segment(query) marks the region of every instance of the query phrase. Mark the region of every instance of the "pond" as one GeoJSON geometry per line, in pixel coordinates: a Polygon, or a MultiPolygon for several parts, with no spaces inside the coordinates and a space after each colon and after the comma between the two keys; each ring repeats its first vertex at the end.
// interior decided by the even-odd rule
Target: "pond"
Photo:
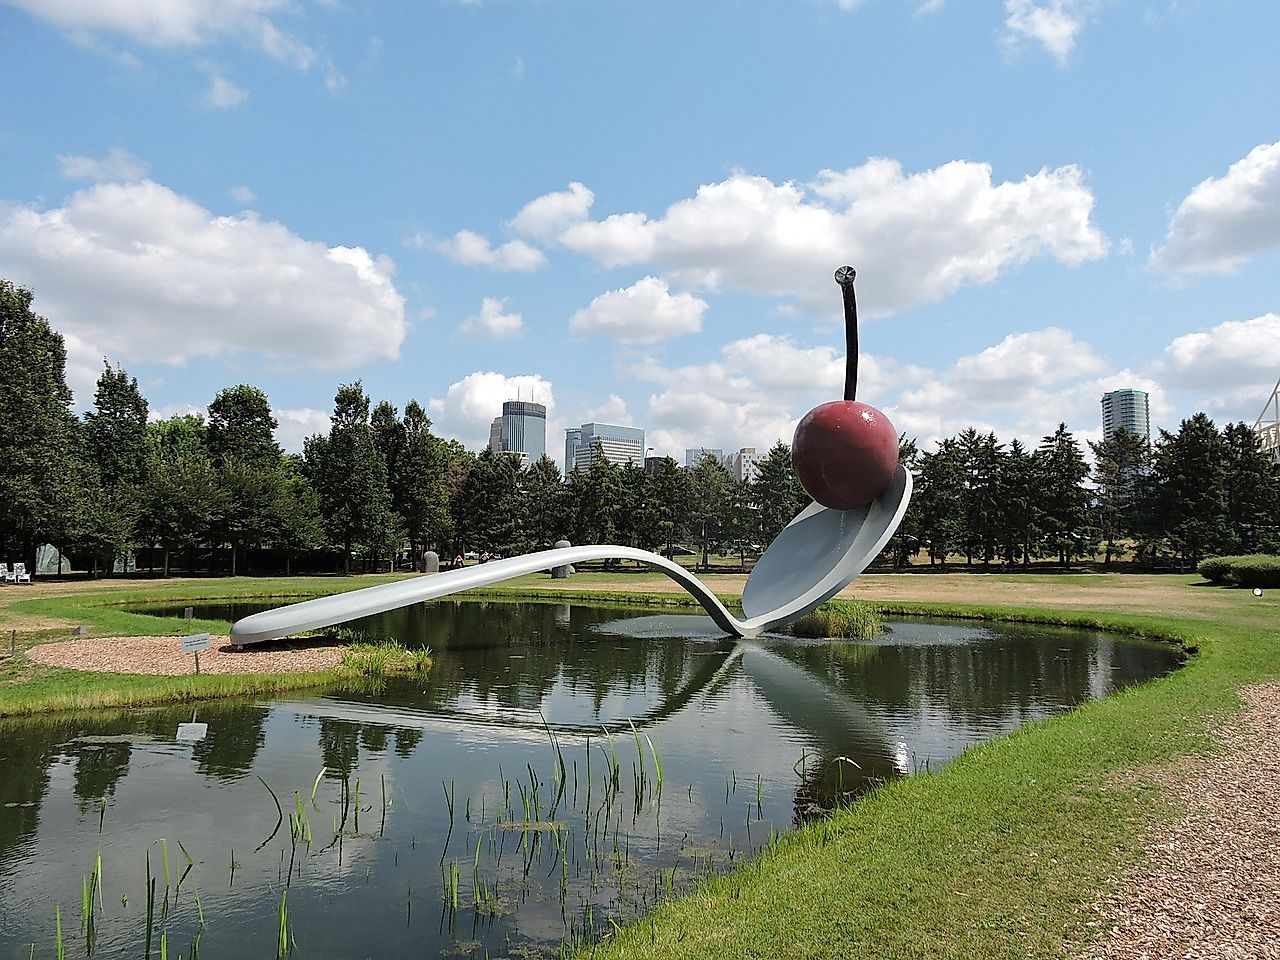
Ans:
{"type": "MultiPolygon", "coordinates": [[[[1177,651],[1088,631],[920,620],[895,622],[875,641],[726,640],[705,617],[581,605],[447,601],[400,610],[359,624],[363,631],[434,649],[431,674],[348,691],[0,723],[0,958],[53,957],[59,924],[65,949],[77,955],[138,955],[146,949],[176,957],[272,957],[284,949],[301,958],[400,956],[530,957],[555,954],[563,943],[592,940],[715,871],[730,869],[796,823],[889,779],[936,767],[973,744],[1177,667],[1177,651]]],[[[198,605],[196,617],[230,619],[264,607],[198,605]]]]}

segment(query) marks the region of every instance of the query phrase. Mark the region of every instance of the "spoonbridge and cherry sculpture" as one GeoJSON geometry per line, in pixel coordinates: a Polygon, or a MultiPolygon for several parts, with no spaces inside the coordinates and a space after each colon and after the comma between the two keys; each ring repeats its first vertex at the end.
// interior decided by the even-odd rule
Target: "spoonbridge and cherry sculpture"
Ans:
{"type": "Polygon", "coordinates": [[[800,422],[792,449],[798,477],[815,500],[789,523],[762,554],[743,587],[741,619],[733,615],[704,583],[679,564],[652,552],[620,545],[593,545],[552,549],[302,602],[251,615],[233,624],[230,641],[240,645],[262,642],[341,623],[564,565],[607,559],[629,559],[668,576],[691,594],[723,631],[748,639],[797,619],[821,605],[853,581],[884,548],[903,519],[912,493],[912,474],[897,461],[897,435],[881,411],[855,400],[858,345],[853,268],[843,266],[835,275],[843,291],[847,346],[845,399],[818,406],[800,422]]]}

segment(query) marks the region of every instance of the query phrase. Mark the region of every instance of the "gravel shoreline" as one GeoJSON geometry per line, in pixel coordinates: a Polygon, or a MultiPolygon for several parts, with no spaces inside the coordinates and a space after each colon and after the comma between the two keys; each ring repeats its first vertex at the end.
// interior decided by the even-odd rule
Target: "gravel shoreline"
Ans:
{"type": "Polygon", "coordinates": [[[1090,960],[1140,960],[1171,957],[1187,960],[1276,960],[1280,949],[1280,683],[1251,685],[1240,691],[1247,710],[1213,733],[1222,751],[1210,757],[1192,757],[1156,773],[1155,779],[1186,807],[1186,815],[1160,833],[1148,849],[1149,858],[1138,872],[1121,880],[1096,904],[1099,941],[1079,955],[1090,960]]]}
{"type": "MultiPolygon", "coordinates": [[[[27,658],[46,665],[84,671],[176,676],[195,673],[194,655],[180,651],[180,637],[140,637],[93,637],[38,645],[27,651],[27,658]]],[[[200,653],[201,672],[211,674],[243,674],[323,671],[340,665],[343,647],[328,637],[309,638],[248,647],[240,651],[233,650],[226,636],[213,636],[213,647],[200,653]]]]}

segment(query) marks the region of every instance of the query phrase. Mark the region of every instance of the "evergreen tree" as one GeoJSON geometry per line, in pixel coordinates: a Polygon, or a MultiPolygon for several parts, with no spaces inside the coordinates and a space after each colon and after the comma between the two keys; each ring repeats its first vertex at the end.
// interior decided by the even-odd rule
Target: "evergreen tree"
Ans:
{"type": "Polygon", "coordinates": [[[655,507],[654,530],[657,538],[655,542],[665,546],[664,555],[671,557],[676,542],[684,536],[689,515],[692,490],[688,472],[681,468],[673,458],[665,457],[659,463],[651,482],[652,500],[655,507]]]}
{"type": "Polygon", "coordinates": [[[403,520],[405,532],[416,564],[431,543],[442,544],[450,534],[452,525],[449,509],[449,496],[445,481],[448,454],[446,445],[431,432],[431,422],[417,400],[410,400],[406,407],[402,423],[403,446],[396,455],[397,444],[385,434],[382,442],[398,457],[392,488],[393,506],[403,520]]]}
{"type": "Polygon", "coordinates": [[[569,524],[566,514],[567,494],[558,466],[550,457],[544,455],[530,465],[520,478],[520,494],[522,501],[522,514],[526,520],[526,532],[533,549],[548,549],[568,534],[569,524]]]}
{"type": "Polygon", "coordinates": [[[1110,566],[1112,558],[1123,550],[1117,543],[1118,539],[1139,537],[1141,527],[1141,505],[1144,488],[1143,479],[1151,470],[1151,449],[1147,439],[1122,429],[1100,442],[1090,442],[1095,461],[1093,472],[1101,523],[1101,533],[1105,545],[1104,566],[1110,566]]]}
{"type": "Polygon", "coordinates": [[[1019,440],[1015,439],[1001,461],[1000,488],[1003,501],[1003,521],[1000,540],[1002,556],[1007,564],[1019,563],[1027,567],[1041,535],[1038,523],[1041,504],[1039,481],[1040,477],[1039,457],[1034,453],[1028,451],[1019,440]]]}
{"type": "Polygon", "coordinates": [[[757,464],[758,471],[754,486],[755,500],[759,508],[762,543],[766,545],[772,541],[810,501],[794,472],[791,447],[780,439],[757,464]]]}
{"type": "Polygon", "coordinates": [[[458,538],[464,545],[477,551],[504,556],[524,552],[528,541],[522,520],[519,461],[515,455],[498,452],[485,448],[471,465],[457,498],[454,522],[458,538]]]}
{"type": "Polygon", "coordinates": [[[964,453],[957,439],[948,438],[939,442],[937,450],[920,457],[920,526],[923,544],[928,548],[931,566],[938,561],[945,566],[948,555],[963,546],[965,493],[968,479],[964,453]]]}
{"type": "Polygon", "coordinates": [[[691,492],[691,509],[689,521],[689,528],[701,550],[703,570],[709,568],[709,554],[712,549],[717,549],[724,543],[726,536],[733,479],[721,461],[712,454],[704,454],[690,470],[691,492]]]}
{"type": "Polygon", "coordinates": [[[573,523],[572,542],[579,545],[615,543],[617,539],[623,498],[622,468],[605,457],[598,439],[594,459],[587,470],[575,470],[570,476],[568,487],[570,512],[573,523]]]}
{"type": "Polygon", "coordinates": [[[76,434],[76,419],[70,409],[72,395],[65,382],[65,349],[62,337],[31,310],[32,292],[0,279],[0,417],[0,547],[6,556],[18,556],[34,571],[37,545],[65,535],[82,504],[78,498],[77,475],[83,475],[76,434]]]}
{"type": "Polygon", "coordinates": [[[993,433],[979,434],[971,427],[960,434],[957,440],[964,465],[965,481],[962,502],[963,515],[960,539],[969,565],[976,554],[987,565],[996,554],[1004,519],[1004,512],[1000,487],[1001,464],[1003,449],[993,433]]]}
{"type": "Polygon", "coordinates": [[[1096,540],[1090,516],[1091,498],[1083,483],[1090,473],[1078,443],[1064,423],[1060,423],[1054,434],[1044,437],[1038,450],[1040,490],[1040,525],[1046,539],[1046,547],[1056,552],[1059,564],[1067,565],[1075,558],[1092,554],[1096,540]]]}
{"type": "Polygon", "coordinates": [[[726,506],[725,537],[727,543],[738,550],[741,570],[746,571],[746,556],[748,552],[757,553],[761,550],[760,541],[761,535],[759,507],[756,503],[754,486],[749,480],[739,480],[731,477],[726,506]]]}
{"type": "Polygon", "coordinates": [[[1163,539],[1185,564],[1193,566],[1203,557],[1229,549],[1230,535],[1226,489],[1226,447],[1212,420],[1203,413],[1198,413],[1181,423],[1176,435],[1162,430],[1155,446],[1154,465],[1158,530],[1163,539]]]}
{"type": "Polygon", "coordinates": [[[1230,549],[1234,552],[1255,553],[1275,540],[1280,508],[1280,485],[1277,481],[1277,472],[1270,459],[1262,450],[1259,436],[1243,422],[1227,424],[1223,431],[1224,463],[1224,490],[1230,535],[1230,549]]]}
{"type": "Polygon", "coordinates": [[[76,540],[92,557],[91,568],[96,572],[99,555],[105,562],[109,572],[113,558],[129,551],[134,544],[136,528],[142,504],[147,473],[147,403],[140,393],[137,381],[119,367],[104,362],[104,370],[97,383],[94,408],[85,414],[82,432],[84,452],[93,469],[93,475],[81,474],[85,484],[84,511],[76,540]]]}

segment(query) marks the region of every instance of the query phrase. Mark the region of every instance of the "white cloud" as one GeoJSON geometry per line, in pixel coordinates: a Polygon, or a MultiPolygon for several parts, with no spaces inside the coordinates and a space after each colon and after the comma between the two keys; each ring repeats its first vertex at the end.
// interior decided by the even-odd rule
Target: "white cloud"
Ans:
{"type": "Polygon", "coordinates": [[[1065,64],[1074,50],[1077,38],[1097,0],[1005,0],[1005,40],[1013,47],[1028,41],[1038,43],[1061,64],[1065,64]]]}
{"type": "Polygon", "coordinates": [[[577,311],[570,319],[570,330],[576,334],[606,336],[623,343],[652,343],[686,334],[699,332],[702,327],[702,317],[708,306],[701,298],[689,293],[672,294],[665,280],[647,276],[629,287],[606,292],[594,298],[588,306],[577,311]]]}
{"type": "Polygon", "coordinates": [[[1255,147],[1242,159],[1232,164],[1223,178],[1208,178],[1199,184],[1182,200],[1172,218],[1163,247],[1152,254],[1152,263],[1164,269],[1189,273],[1231,272],[1258,253],[1280,245],[1280,141],[1255,147]]]}
{"type": "Polygon", "coordinates": [[[249,187],[242,185],[238,185],[230,188],[229,193],[233,199],[242,204],[247,205],[253,204],[257,200],[257,196],[249,187]]]}
{"type": "Polygon", "coordinates": [[[580,423],[595,422],[622,425],[629,425],[632,421],[626,402],[619,395],[611,394],[606,402],[597,407],[591,408],[583,413],[580,423]]]}
{"type": "Polygon", "coordinates": [[[510,376],[495,372],[477,371],[450,385],[444,398],[432,398],[427,405],[436,431],[442,436],[459,440],[470,449],[479,449],[487,443],[491,421],[501,414],[502,402],[519,397],[532,399],[548,408],[548,450],[555,459],[555,433],[550,429],[555,403],[552,383],[537,374],[510,376]]]}
{"type": "MultiPolygon", "coordinates": [[[[485,266],[501,272],[534,272],[546,266],[547,260],[543,252],[520,239],[513,240],[494,248],[487,237],[469,230],[461,230],[449,239],[433,246],[455,262],[470,266],[485,266]]],[[[419,235],[409,239],[409,245],[421,248],[431,244],[419,235]]]]}
{"type": "Polygon", "coordinates": [[[158,183],[100,184],[73,194],[63,206],[45,211],[25,206],[0,206],[0,273],[34,290],[38,308],[60,329],[93,344],[115,359],[183,363],[191,358],[227,356],[244,351],[303,360],[325,368],[352,367],[378,359],[395,359],[405,335],[404,300],[393,284],[394,264],[385,257],[374,258],[361,247],[326,246],[297,236],[280,223],[260,220],[256,215],[219,216],[158,183]]]}
{"type": "Polygon", "coordinates": [[[207,407],[197,407],[187,403],[179,402],[170,404],[157,408],[149,408],[147,418],[149,422],[157,422],[183,416],[197,416],[206,420],[208,419],[207,407]]]}
{"type": "Polygon", "coordinates": [[[569,226],[585,219],[594,201],[594,194],[581,183],[576,181],[570,183],[567,190],[542,195],[525,205],[508,224],[514,232],[544,239],[553,238],[569,226]]]}
{"type": "Polygon", "coordinates": [[[215,109],[231,109],[241,104],[247,100],[249,95],[248,91],[238,86],[219,72],[212,72],[210,78],[210,87],[205,93],[203,98],[206,105],[215,109]]]}
{"type": "Polygon", "coordinates": [[[327,434],[330,428],[331,420],[329,412],[308,408],[274,409],[273,414],[278,424],[275,434],[276,441],[289,453],[299,453],[303,452],[303,442],[307,437],[318,434],[327,434]]]}
{"type": "Polygon", "coordinates": [[[148,165],[122,148],[113,146],[102,159],[81,155],[58,155],[56,159],[60,174],[67,179],[79,180],[129,182],[144,179],[148,173],[148,165]]]}
{"type": "Polygon", "coordinates": [[[494,339],[507,339],[519,336],[523,330],[522,314],[516,313],[504,313],[506,300],[485,296],[479,313],[464,320],[459,329],[464,335],[479,335],[494,339]]]}
{"type": "MultiPolygon", "coordinates": [[[[1094,200],[1079,167],[1044,169],[1017,182],[993,183],[990,165],[958,160],[921,173],[906,175],[896,160],[874,159],[844,171],[822,170],[814,184],[780,183],[744,173],[699,188],[694,196],[674,203],[656,220],[638,212],[616,214],[601,220],[578,219],[559,229],[560,242],[608,267],[654,263],[679,284],[709,290],[732,289],[767,295],[795,297],[807,308],[827,314],[839,308],[831,271],[843,261],[859,268],[860,303],[868,316],[883,315],[942,298],[965,285],[990,283],[1011,266],[1041,256],[1074,265],[1106,256],[1108,241],[1090,221],[1094,200]]],[[[540,197],[519,214],[544,232],[586,208],[581,204],[566,211],[565,194],[540,197]],[[558,204],[536,208],[537,217],[524,215],[550,197],[560,197],[558,204]]]]}
{"type": "Polygon", "coordinates": [[[1165,350],[1157,368],[1171,387],[1222,392],[1251,388],[1259,391],[1257,405],[1261,406],[1264,391],[1273,385],[1280,370],[1280,314],[1267,313],[1247,320],[1224,322],[1204,331],[1187,334],[1174,339],[1165,350]]]}
{"type": "Polygon", "coordinates": [[[270,56],[304,70],[309,68],[316,58],[316,52],[278,27],[272,18],[277,14],[290,12],[296,7],[291,0],[4,0],[75,35],[118,34],[150,47],[192,49],[205,46],[225,38],[234,38],[260,49],[270,56]]]}

